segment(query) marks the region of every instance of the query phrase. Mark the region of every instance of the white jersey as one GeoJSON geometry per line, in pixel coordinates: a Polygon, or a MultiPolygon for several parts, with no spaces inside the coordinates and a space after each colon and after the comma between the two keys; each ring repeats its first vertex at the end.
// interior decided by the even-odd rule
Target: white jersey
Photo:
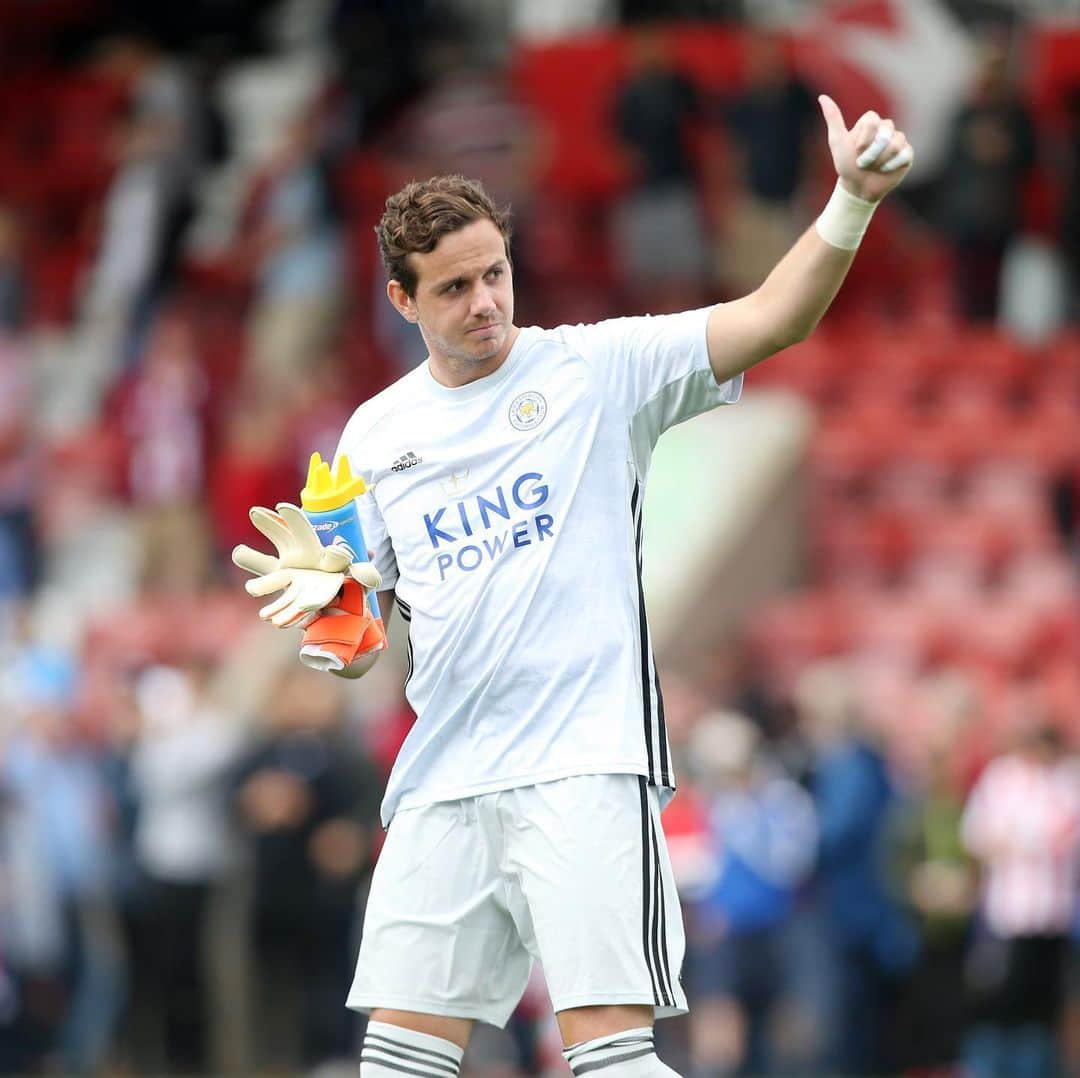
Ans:
{"type": "Polygon", "coordinates": [[[652,450],[663,430],[710,408],[738,400],[742,378],[717,385],[708,362],[705,309],[667,316],[631,318],[553,329],[523,328],[498,371],[459,388],[436,383],[425,363],[358,408],[343,432],[338,450],[369,483],[370,493],[358,499],[366,542],[408,628],[407,698],[418,716],[391,773],[381,813],[387,826],[395,811],[583,774],[624,773],[643,775],[665,795],[675,785],[641,585],[641,507],[652,450]]]}

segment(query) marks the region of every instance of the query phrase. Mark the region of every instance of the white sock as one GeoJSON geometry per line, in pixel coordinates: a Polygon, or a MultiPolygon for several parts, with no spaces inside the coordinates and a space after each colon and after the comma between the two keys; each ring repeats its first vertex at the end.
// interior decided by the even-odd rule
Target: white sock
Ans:
{"type": "Polygon", "coordinates": [[[601,1069],[605,1073],[597,1078],[679,1078],[678,1074],[663,1063],[655,1054],[652,1027],[639,1027],[573,1045],[565,1049],[563,1053],[575,1078],[579,1078],[601,1069]]]}
{"type": "Polygon", "coordinates": [[[370,1021],[367,1027],[361,1051],[361,1078],[399,1078],[403,1074],[425,1078],[457,1078],[464,1050],[444,1039],[388,1023],[370,1021]]]}

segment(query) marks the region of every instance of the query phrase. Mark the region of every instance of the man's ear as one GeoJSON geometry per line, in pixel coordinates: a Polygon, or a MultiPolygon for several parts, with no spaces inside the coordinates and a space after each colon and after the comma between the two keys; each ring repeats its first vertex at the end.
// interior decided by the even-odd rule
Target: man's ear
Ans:
{"type": "Polygon", "coordinates": [[[407,292],[400,282],[395,279],[390,279],[387,283],[387,296],[392,304],[407,321],[415,324],[418,320],[418,314],[414,300],[407,292]]]}

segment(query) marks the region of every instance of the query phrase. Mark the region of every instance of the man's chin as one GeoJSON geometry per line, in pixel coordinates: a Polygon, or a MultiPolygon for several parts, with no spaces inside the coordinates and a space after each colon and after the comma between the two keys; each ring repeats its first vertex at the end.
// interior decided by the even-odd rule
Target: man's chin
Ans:
{"type": "Polygon", "coordinates": [[[489,339],[484,339],[472,342],[472,347],[468,353],[468,361],[475,363],[484,363],[496,358],[504,346],[506,338],[505,332],[501,332],[489,339]]]}

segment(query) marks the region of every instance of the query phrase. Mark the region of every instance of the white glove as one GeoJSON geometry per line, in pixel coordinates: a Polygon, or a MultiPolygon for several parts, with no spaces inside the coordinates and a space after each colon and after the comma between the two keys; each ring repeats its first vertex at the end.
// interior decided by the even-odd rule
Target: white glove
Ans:
{"type": "Polygon", "coordinates": [[[245,583],[245,591],[254,596],[264,596],[279,590],[284,593],[259,611],[259,617],[278,627],[305,626],[339,594],[348,574],[365,588],[379,588],[382,578],[371,562],[354,562],[355,554],[347,544],[340,542],[324,547],[301,509],[288,503],[279,503],[275,512],[262,507],[253,507],[249,515],[253,524],[276,548],[277,556],[266,554],[242,544],[233,549],[232,560],[237,566],[257,576],[245,583]]]}

